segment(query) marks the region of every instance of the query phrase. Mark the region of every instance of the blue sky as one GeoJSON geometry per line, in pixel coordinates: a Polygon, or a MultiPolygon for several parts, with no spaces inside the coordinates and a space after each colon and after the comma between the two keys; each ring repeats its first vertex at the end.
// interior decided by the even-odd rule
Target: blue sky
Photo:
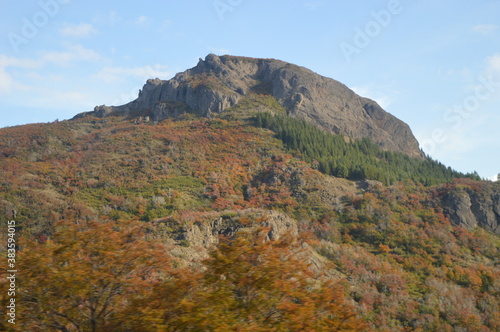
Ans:
{"type": "Polygon", "coordinates": [[[80,112],[92,110],[95,105],[119,105],[136,98],[138,91],[149,77],[170,78],[176,73],[196,65],[198,59],[210,53],[281,59],[309,68],[320,74],[340,81],[362,95],[376,100],[388,111],[409,124],[424,150],[433,157],[458,170],[465,172],[477,170],[482,177],[491,178],[500,171],[500,0],[471,0],[467,1],[435,0],[332,1],[322,0],[206,0],[180,1],[176,0],[110,1],[43,0],[31,1],[0,0],[3,9],[0,15],[0,127],[67,119],[80,112]]]}

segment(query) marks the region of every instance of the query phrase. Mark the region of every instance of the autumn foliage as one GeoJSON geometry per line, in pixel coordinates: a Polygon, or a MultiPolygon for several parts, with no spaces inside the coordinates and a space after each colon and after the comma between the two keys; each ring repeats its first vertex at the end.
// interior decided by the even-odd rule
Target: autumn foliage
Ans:
{"type": "MultiPolygon", "coordinates": [[[[498,331],[500,327],[500,237],[480,228],[469,230],[453,226],[442,209],[440,195],[462,188],[480,195],[484,188],[500,185],[465,179],[431,185],[454,176],[447,171],[427,181],[425,168],[413,173],[413,161],[408,161],[406,170],[420,179],[396,176],[393,168],[406,169],[393,164],[387,177],[382,177],[362,157],[356,159],[367,178],[380,179],[390,186],[373,181],[348,181],[327,174],[359,179],[357,171],[329,161],[350,160],[372,148],[364,141],[330,158],[318,158],[322,153],[315,134],[295,148],[274,133],[226,113],[211,119],[184,116],[156,124],[115,117],[103,119],[88,117],[72,121],[0,129],[0,214],[3,220],[15,220],[19,238],[18,331],[252,331],[363,330],[362,320],[370,331],[498,331]],[[269,240],[263,230],[255,233],[238,230],[253,224],[240,217],[252,209],[286,215],[298,230],[295,237],[269,240]],[[195,226],[203,230],[216,223],[229,225],[233,232],[223,239],[190,244],[185,234],[195,226]],[[305,240],[310,254],[325,265],[314,270],[300,254],[305,240]]],[[[375,165],[396,162],[390,153],[371,160],[375,165]]],[[[202,235],[216,239],[220,233],[206,231],[202,235]]],[[[444,168],[435,164],[434,171],[440,173],[444,168]]],[[[238,103],[238,115],[246,113],[238,103]]],[[[0,321],[0,330],[10,328],[0,321]]],[[[0,292],[3,306],[6,292],[0,292]]]]}
{"type": "Polygon", "coordinates": [[[119,224],[108,222],[102,223],[94,221],[81,224],[64,223],[56,233],[43,243],[25,240],[26,245],[19,253],[21,283],[20,292],[21,324],[25,330],[62,331],[102,331],[116,311],[125,305],[131,296],[154,283],[159,274],[168,266],[169,260],[160,246],[151,244],[145,241],[143,231],[140,226],[131,222],[126,222],[119,224]]]}
{"type": "Polygon", "coordinates": [[[233,239],[225,239],[210,252],[209,258],[203,261],[201,269],[177,267],[163,246],[145,236],[144,228],[135,222],[93,222],[82,224],[61,224],[58,231],[43,243],[31,242],[20,253],[23,275],[21,293],[21,330],[26,331],[358,331],[365,327],[344,297],[344,288],[338,284],[315,277],[304,263],[293,257],[300,251],[298,242],[290,237],[278,240],[269,240],[264,229],[242,231],[233,239]]]}
{"type": "MultiPolygon", "coordinates": [[[[241,232],[235,239],[227,239],[210,252],[210,256],[203,264],[206,270],[193,279],[188,297],[181,300],[176,309],[181,315],[162,316],[167,330],[178,331],[358,331],[364,327],[351,307],[347,305],[344,296],[344,291],[340,286],[327,281],[316,280],[305,264],[295,258],[293,252],[298,250],[297,243],[293,243],[291,237],[277,241],[265,240],[265,233],[261,231],[241,232]]],[[[161,284],[154,298],[167,298],[172,289],[172,284],[163,289],[161,284]]],[[[147,303],[162,303],[148,299],[147,303]]],[[[184,280],[176,280],[184,285],[184,280]]],[[[165,307],[169,307],[169,303],[164,303],[165,307]]]]}

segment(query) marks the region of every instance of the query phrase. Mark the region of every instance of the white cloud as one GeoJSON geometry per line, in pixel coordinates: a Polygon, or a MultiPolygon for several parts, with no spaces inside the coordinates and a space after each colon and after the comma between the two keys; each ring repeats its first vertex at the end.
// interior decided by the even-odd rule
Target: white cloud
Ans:
{"type": "Polygon", "coordinates": [[[14,84],[12,77],[6,72],[4,68],[0,68],[0,94],[9,93],[13,88],[13,82],[14,84]]]}
{"type": "Polygon", "coordinates": [[[149,22],[149,18],[146,16],[142,15],[140,16],[135,20],[135,24],[140,25],[144,25],[148,23],[149,22]]]}
{"type": "Polygon", "coordinates": [[[85,23],[80,23],[82,24],[74,25],[68,25],[66,26],[60,31],[63,36],[74,37],[80,38],[81,37],[85,37],[90,35],[96,32],[96,30],[91,24],[85,23]]]}
{"type": "Polygon", "coordinates": [[[106,14],[98,14],[93,17],[92,20],[93,23],[99,26],[104,25],[113,26],[122,21],[122,19],[119,15],[115,10],[113,10],[106,14]]]}
{"type": "Polygon", "coordinates": [[[369,89],[366,87],[350,87],[350,89],[354,91],[357,94],[364,97],[368,95],[368,93],[369,89]]]}
{"type": "Polygon", "coordinates": [[[21,59],[7,56],[0,54],[0,67],[9,67],[9,66],[27,69],[32,69],[38,67],[39,67],[39,63],[36,61],[31,60],[27,59],[21,59]]]}
{"type": "Polygon", "coordinates": [[[133,77],[145,80],[149,78],[157,78],[155,77],[164,78],[170,76],[170,73],[167,71],[165,66],[159,65],[154,66],[132,67],[104,67],[95,77],[109,83],[116,82],[121,80],[126,77],[133,77]]]}
{"type": "MultiPolygon", "coordinates": [[[[48,51],[42,52],[36,59],[26,59],[11,57],[0,54],[0,94],[8,94],[15,91],[27,91],[31,88],[25,83],[38,80],[42,77],[47,78],[48,73],[43,73],[44,66],[48,64],[54,64],[61,67],[67,67],[72,63],[78,61],[95,61],[103,58],[95,51],[84,47],[80,45],[73,45],[68,47],[66,51],[48,51]]],[[[50,75],[54,76],[54,72],[50,75]]]]}
{"type": "Polygon", "coordinates": [[[322,6],[323,5],[321,1],[315,0],[317,1],[309,1],[304,4],[304,7],[308,9],[309,10],[314,10],[322,6]]]}
{"type": "Polygon", "coordinates": [[[219,55],[223,55],[228,54],[231,52],[227,49],[223,48],[219,48],[211,47],[210,49],[209,47],[209,52],[212,53],[219,55]]]}
{"type": "Polygon", "coordinates": [[[361,86],[359,87],[351,87],[351,88],[354,92],[360,96],[371,99],[377,102],[383,109],[387,109],[392,102],[392,98],[390,96],[386,95],[382,95],[378,93],[374,92],[367,86],[361,86]]]}
{"type": "Polygon", "coordinates": [[[73,45],[67,48],[69,50],[61,52],[53,51],[42,52],[42,62],[53,63],[62,66],[68,66],[71,62],[82,61],[96,61],[102,58],[98,53],[91,49],[87,49],[81,45],[73,45]]]}
{"type": "Polygon", "coordinates": [[[483,35],[493,35],[498,28],[498,26],[493,24],[481,24],[474,26],[472,29],[472,31],[483,35]]]}
{"type": "Polygon", "coordinates": [[[122,20],[121,18],[116,11],[111,11],[108,15],[106,19],[107,23],[111,24],[109,25],[114,25],[122,20]]]}
{"type": "Polygon", "coordinates": [[[8,72],[8,68],[33,69],[39,67],[40,65],[38,62],[30,60],[10,57],[0,54],[0,94],[6,94],[11,92],[15,90],[27,90],[28,87],[20,83],[16,82],[8,72]]]}
{"type": "Polygon", "coordinates": [[[495,131],[495,125],[500,118],[493,113],[493,109],[479,109],[474,113],[470,114],[466,119],[463,119],[459,126],[455,128],[451,126],[444,125],[426,128],[423,132],[416,131],[415,135],[426,153],[430,153],[432,157],[442,161],[447,161],[450,165],[457,161],[462,161],[467,160],[473,154],[481,150],[494,149],[500,144],[500,138],[495,131]]]}
{"type": "Polygon", "coordinates": [[[487,62],[489,69],[498,72],[500,72],[500,54],[496,54],[488,58],[487,62]]]}
{"type": "Polygon", "coordinates": [[[487,178],[490,179],[488,180],[495,182],[495,181],[499,181],[498,175],[500,174],[500,173],[493,175],[487,178]]]}
{"type": "Polygon", "coordinates": [[[84,93],[77,91],[53,91],[49,99],[43,102],[43,104],[50,105],[68,105],[81,104],[85,102],[89,97],[84,93]]]}
{"type": "Polygon", "coordinates": [[[498,98],[500,95],[500,54],[495,54],[495,55],[488,57],[486,61],[486,65],[483,74],[483,79],[489,82],[486,87],[488,88],[491,93],[491,97],[496,99],[498,102],[498,98]]]}

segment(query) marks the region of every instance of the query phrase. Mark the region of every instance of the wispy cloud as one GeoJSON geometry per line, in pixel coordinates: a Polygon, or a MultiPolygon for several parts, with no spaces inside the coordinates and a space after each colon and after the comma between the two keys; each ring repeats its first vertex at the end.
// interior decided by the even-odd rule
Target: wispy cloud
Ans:
{"type": "Polygon", "coordinates": [[[93,17],[92,22],[98,26],[113,26],[121,22],[123,18],[119,15],[117,11],[113,10],[105,14],[103,13],[98,14],[93,17]]]}
{"type": "Polygon", "coordinates": [[[491,35],[495,33],[498,28],[498,26],[494,24],[478,24],[472,28],[472,31],[483,35],[491,35]]]}
{"type": "Polygon", "coordinates": [[[11,74],[8,72],[9,68],[32,69],[39,67],[40,63],[32,60],[10,57],[0,54],[0,94],[4,94],[9,93],[15,90],[27,90],[28,87],[14,80],[11,74]]]}
{"type": "Polygon", "coordinates": [[[449,163],[453,163],[465,159],[471,153],[485,145],[485,137],[478,134],[486,117],[480,117],[476,116],[468,119],[467,124],[456,129],[448,128],[441,128],[439,129],[441,133],[439,136],[442,140],[432,145],[426,143],[433,135],[434,129],[430,128],[426,128],[423,130],[415,130],[414,134],[417,139],[426,153],[430,153],[433,158],[449,163]]]}
{"type": "Polygon", "coordinates": [[[93,27],[93,25],[86,23],[80,23],[82,24],[72,25],[67,25],[63,28],[60,31],[63,36],[74,37],[78,38],[85,37],[86,37],[98,31],[93,27]]]}
{"type": "Polygon", "coordinates": [[[162,34],[169,34],[173,24],[174,23],[170,20],[163,20],[159,26],[158,28],[158,32],[162,34]]]}
{"type": "Polygon", "coordinates": [[[496,54],[488,58],[487,62],[488,64],[488,69],[491,70],[495,71],[499,73],[500,73],[500,54],[496,54]]]}
{"type": "Polygon", "coordinates": [[[368,86],[361,86],[357,87],[351,87],[352,90],[357,94],[363,97],[369,98],[375,101],[384,109],[386,109],[392,102],[393,98],[388,95],[381,94],[377,92],[375,92],[368,86]]]}
{"type": "Polygon", "coordinates": [[[15,83],[11,76],[6,71],[4,67],[0,67],[0,94],[3,94],[11,92],[15,87],[15,83]]]}
{"type": "Polygon", "coordinates": [[[500,94],[500,53],[494,55],[487,58],[484,72],[483,77],[490,82],[488,86],[492,91],[492,95],[497,99],[500,94]]]}
{"type": "Polygon", "coordinates": [[[34,60],[11,57],[4,55],[0,54],[0,67],[6,67],[10,66],[22,68],[26,69],[30,69],[38,67],[41,64],[37,61],[34,61],[34,60]]]}
{"type": "Polygon", "coordinates": [[[103,57],[92,49],[88,49],[79,44],[67,46],[66,50],[60,51],[45,51],[40,53],[38,57],[30,59],[12,57],[0,54],[0,94],[4,95],[21,91],[27,91],[31,89],[29,85],[34,80],[40,80],[40,78],[47,78],[47,73],[44,73],[44,69],[49,63],[61,67],[67,67],[75,62],[84,61],[92,61],[101,60],[103,57]]]}
{"type": "Polygon", "coordinates": [[[228,54],[231,52],[228,49],[224,48],[222,48],[210,47],[209,50],[210,53],[218,54],[219,55],[223,55],[228,54]]]}
{"type": "Polygon", "coordinates": [[[498,176],[498,174],[496,174],[491,176],[488,178],[488,179],[494,182],[494,181],[498,181],[500,180],[498,176]]]}
{"type": "Polygon", "coordinates": [[[135,24],[140,26],[148,24],[150,20],[149,17],[142,15],[135,19],[134,22],[135,24]]]}
{"type": "Polygon", "coordinates": [[[54,91],[49,95],[51,96],[41,97],[39,100],[40,103],[44,105],[53,105],[57,104],[62,105],[73,105],[77,104],[84,105],[90,96],[80,91],[54,91]]]}
{"type": "Polygon", "coordinates": [[[95,51],[91,49],[88,49],[79,44],[77,45],[72,45],[68,47],[67,51],[47,51],[42,53],[41,61],[45,63],[53,63],[60,66],[69,66],[72,62],[83,61],[96,61],[102,59],[101,55],[100,55],[95,51]]]}
{"type": "Polygon", "coordinates": [[[157,65],[153,66],[131,67],[104,67],[95,77],[109,83],[116,82],[121,80],[126,77],[134,77],[146,80],[146,79],[151,78],[159,77],[160,78],[167,78],[170,74],[166,67],[162,65],[157,65]]]}
{"type": "Polygon", "coordinates": [[[322,6],[323,5],[322,1],[316,0],[314,1],[307,1],[304,5],[305,8],[309,10],[314,10],[322,6]]]}

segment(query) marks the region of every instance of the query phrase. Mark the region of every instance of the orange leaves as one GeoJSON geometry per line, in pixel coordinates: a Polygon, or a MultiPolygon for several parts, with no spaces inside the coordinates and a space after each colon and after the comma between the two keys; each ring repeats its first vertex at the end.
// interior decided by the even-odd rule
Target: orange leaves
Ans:
{"type": "Polygon", "coordinates": [[[266,233],[264,229],[258,231],[241,232],[235,239],[223,241],[216,249],[211,252],[210,257],[204,264],[207,269],[203,274],[202,287],[193,297],[198,299],[196,307],[185,308],[191,311],[183,328],[188,330],[221,331],[231,330],[252,331],[267,331],[271,329],[293,331],[349,331],[362,326],[351,310],[343,301],[343,293],[338,286],[320,281],[313,282],[311,273],[303,262],[296,260],[293,255],[298,249],[298,244],[288,237],[278,241],[266,240],[266,233]]]}
{"type": "Polygon", "coordinates": [[[380,243],[378,246],[378,251],[379,249],[380,253],[387,254],[391,251],[390,247],[387,245],[380,243]]]}
{"type": "Polygon", "coordinates": [[[361,331],[365,326],[355,315],[350,306],[345,303],[343,290],[340,286],[327,281],[315,280],[305,263],[293,257],[300,251],[300,244],[286,235],[279,241],[267,240],[268,229],[263,228],[258,230],[241,230],[234,239],[222,239],[220,244],[212,250],[208,259],[203,262],[204,270],[181,269],[173,272],[168,279],[158,284],[141,299],[135,300],[130,308],[126,310],[127,325],[130,331],[320,331],[361,331]]]}
{"type": "Polygon", "coordinates": [[[126,303],[126,299],[142,288],[154,283],[157,271],[162,271],[168,266],[169,260],[160,248],[145,241],[143,229],[133,221],[121,224],[111,223],[89,222],[81,225],[66,223],[62,224],[52,238],[41,244],[26,242],[26,246],[19,253],[22,273],[21,280],[24,307],[22,312],[24,326],[27,330],[35,326],[42,326],[45,330],[62,329],[74,329],[86,331],[94,331],[101,330],[107,324],[109,317],[126,303]]]}
{"type": "Polygon", "coordinates": [[[23,272],[20,282],[23,306],[21,310],[23,329],[94,331],[177,331],[182,330],[217,331],[358,331],[365,326],[355,316],[350,306],[345,303],[343,288],[330,282],[314,279],[306,264],[294,257],[301,251],[301,244],[287,235],[278,240],[268,240],[269,229],[263,228],[256,231],[240,231],[234,239],[226,239],[210,252],[210,256],[203,264],[204,268],[172,268],[171,260],[164,247],[147,240],[145,230],[140,223],[134,221],[117,223],[91,221],[82,224],[60,223],[54,236],[41,243],[23,241],[27,245],[19,252],[20,268],[23,272]]]}

